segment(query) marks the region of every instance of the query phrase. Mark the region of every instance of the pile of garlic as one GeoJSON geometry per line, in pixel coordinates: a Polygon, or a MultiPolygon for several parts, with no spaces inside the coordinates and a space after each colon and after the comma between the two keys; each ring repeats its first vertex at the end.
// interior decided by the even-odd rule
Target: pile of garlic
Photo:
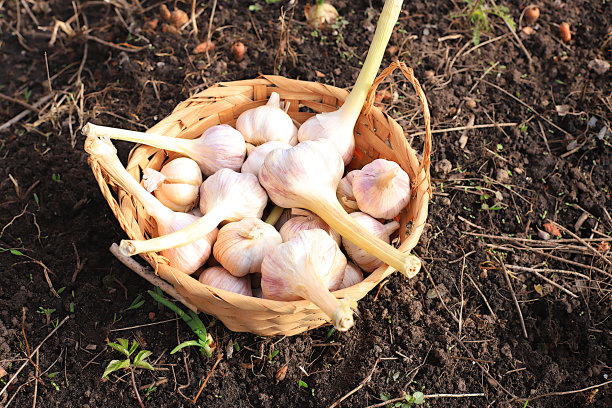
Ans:
{"type": "Polygon", "coordinates": [[[88,137],[84,147],[113,178],[121,188],[130,194],[156,222],[157,237],[142,241],[123,240],[120,248],[129,256],[145,252],[160,252],[172,266],[188,274],[196,274],[201,283],[244,295],[284,301],[308,299],[321,308],[339,330],[347,330],[354,324],[351,299],[339,300],[330,293],[362,282],[364,272],[371,272],[386,262],[401,271],[410,264],[409,257],[388,244],[400,225],[394,220],[410,198],[410,182],[406,173],[394,162],[378,159],[358,170],[353,170],[344,177],[344,159],[329,141],[312,137],[297,144],[297,126],[279,105],[279,94],[273,92],[267,105],[244,112],[238,119],[242,132],[223,124],[206,129],[200,138],[188,141],[88,124],[83,130],[88,137]],[[142,186],[122,167],[110,138],[147,144],[189,156],[176,158],[165,163],[159,171],[144,169],[142,186]],[[277,123],[273,132],[268,130],[269,116],[277,123]],[[290,218],[280,219],[284,208],[290,209],[290,218]],[[266,223],[261,218],[267,214],[266,223]]]}
{"type": "Polygon", "coordinates": [[[331,292],[358,284],[363,280],[363,271],[370,272],[385,264],[411,277],[420,265],[418,259],[390,245],[392,234],[397,234],[399,224],[393,220],[408,203],[410,196],[410,181],[407,174],[395,162],[379,159],[345,175],[345,165],[351,161],[355,146],[354,127],[381,63],[384,52],[401,10],[402,0],[386,0],[367,56],[354,87],[338,110],[314,115],[298,128],[290,116],[281,107],[279,94],[272,92],[266,105],[245,111],[238,117],[235,129],[226,124],[209,127],[199,138],[189,140],[87,124],[82,130],[87,137],[84,148],[114,180],[119,187],[131,195],[155,221],[157,236],[147,240],[123,240],[119,248],[128,256],[149,252],[160,252],[172,266],[188,274],[195,274],[201,283],[238,294],[280,301],[309,300],[321,309],[338,330],[345,331],[353,325],[353,313],[356,303],[347,297],[339,301],[331,292]],[[145,169],[142,187],[120,164],[110,138],[144,144],[185,156],[166,163],[160,172],[145,169]],[[287,208],[294,217],[287,220],[287,208]]]}

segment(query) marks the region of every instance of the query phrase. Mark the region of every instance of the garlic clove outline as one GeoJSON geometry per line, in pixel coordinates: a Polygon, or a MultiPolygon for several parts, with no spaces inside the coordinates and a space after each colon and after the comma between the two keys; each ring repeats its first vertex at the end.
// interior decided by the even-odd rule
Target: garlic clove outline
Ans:
{"type": "Polygon", "coordinates": [[[351,262],[348,262],[344,272],[344,277],[342,282],[338,290],[344,289],[356,285],[364,280],[363,272],[356,265],[351,262]]]}
{"type": "MultiPolygon", "coordinates": [[[[151,194],[144,189],[127,171],[118,159],[115,148],[107,137],[97,137],[89,136],[85,142],[85,149],[106,171],[117,183],[118,187],[130,194],[141,203],[147,213],[156,220],[158,233],[162,235],[172,233],[198,221],[201,218],[191,214],[173,211],[166,207],[151,194]]],[[[164,250],[160,253],[169,260],[169,265],[188,274],[192,274],[206,262],[210,255],[213,243],[216,238],[218,232],[215,228],[188,245],[173,249],[164,250]]]]}
{"type": "Polygon", "coordinates": [[[392,219],[398,215],[402,209],[406,207],[410,199],[410,179],[406,172],[395,162],[383,159],[376,159],[356,172],[352,182],[354,195],[359,209],[375,218],[392,219]]]}
{"type": "Polygon", "coordinates": [[[250,279],[249,276],[239,277],[234,276],[225,269],[218,266],[214,266],[203,270],[198,279],[200,283],[220,289],[247,296],[253,296],[250,279]]]}
{"type": "MultiPolygon", "coordinates": [[[[244,137],[245,142],[258,146],[270,141],[279,141],[287,144],[291,144],[296,128],[290,116],[284,110],[280,108],[280,95],[273,91],[266,105],[260,106],[243,112],[238,118],[236,123],[236,127],[244,137]]],[[[298,142],[295,140],[292,146],[298,142]]]]}
{"type": "Polygon", "coordinates": [[[213,254],[216,260],[227,270],[233,275],[237,277],[241,277],[251,273],[260,272],[263,258],[275,248],[282,243],[282,239],[279,233],[272,225],[268,224],[257,218],[248,217],[236,222],[228,223],[220,229],[215,243],[213,247],[213,254]]]}
{"type": "MultiPolygon", "coordinates": [[[[279,230],[283,242],[291,241],[301,230],[321,229],[328,233],[332,237],[336,243],[340,246],[341,242],[341,238],[339,234],[330,227],[318,216],[309,212],[304,211],[305,215],[301,216],[296,216],[287,220],[279,230]]],[[[296,213],[295,209],[293,209],[292,214],[296,213]]]]}
{"type": "Polygon", "coordinates": [[[303,208],[311,211],[320,217],[333,229],[341,235],[407,276],[411,272],[410,255],[402,252],[374,236],[347,214],[337,200],[336,190],[344,169],[341,157],[331,142],[325,139],[303,142],[289,149],[283,150],[277,149],[268,154],[259,173],[260,182],[276,205],[286,208],[303,208]]]}
{"type": "MultiPolygon", "coordinates": [[[[369,215],[361,212],[354,212],[349,215],[371,233],[388,244],[390,243],[390,235],[399,228],[399,223],[395,221],[383,224],[369,215]]],[[[383,265],[382,261],[352,243],[348,240],[343,238],[342,243],[349,257],[362,269],[367,272],[371,272],[383,265]]]]}
{"type": "Polygon", "coordinates": [[[126,254],[133,255],[140,253],[158,251],[185,245],[200,238],[217,227],[222,221],[235,222],[247,217],[253,217],[260,218],[267,203],[268,198],[265,191],[259,184],[257,178],[251,174],[238,173],[229,169],[221,169],[203,182],[200,188],[200,210],[205,215],[197,221],[181,230],[174,233],[144,241],[130,240],[121,241],[121,247],[125,249],[126,254]]]}
{"type": "Polygon", "coordinates": [[[241,168],[246,152],[245,140],[240,132],[228,125],[223,124],[210,127],[200,137],[193,139],[187,139],[168,137],[157,134],[139,132],[97,125],[88,122],[82,129],[83,134],[94,136],[107,136],[113,139],[139,143],[162,149],[179,153],[196,161],[205,175],[209,176],[223,168],[227,168],[237,171],[241,168]]]}
{"type": "Polygon", "coordinates": [[[331,294],[329,290],[335,290],[341,285],[346,265],[346,259],[337,245],[325,231],[318,229],[301,231],[294,239],[280,245],[263,259],[261,287],[265,299],[288,301],[303,299],[307,299],[318,306],[329,317],[338,331],[346,331],[354,324],[352,307],[356,306],[355,302],[348,299],[339,300],[331,294]]]}
{"type": "Polygon", "coordinates": [[[292,145],[283,142],[275,141],[270,141],[260,145],[249,151],[247,158],[243,164],[241,170],[242,173],[250,173],[256,176],[258,175],[259,170],[263,164],[266,155],[271,151],[279,148],[284,149],[290,148],[292,145]]]}
{"type": "Polygon", "coordinates": [[[169,208],[175,211],[187,212],[194,208],[199,201],[199,189],[202,182],[202,173],[197,163],[192,159],[185,157],[179,157],[164,164],[159,172],[150,168],[143,169],[143,185],[149,192],[153,192],[157,199],[169,208]]]}
{"type": "Polygon", "coordinates": [[[347,213],[349,213],[360,210],[359,209],[353,193],[352,181],[355,175],[358,170],[354,170],[348,173],[347,173],[345,177],[341,179],[339,183],[336,191],[336,195],[340,203],[347,213]]]}

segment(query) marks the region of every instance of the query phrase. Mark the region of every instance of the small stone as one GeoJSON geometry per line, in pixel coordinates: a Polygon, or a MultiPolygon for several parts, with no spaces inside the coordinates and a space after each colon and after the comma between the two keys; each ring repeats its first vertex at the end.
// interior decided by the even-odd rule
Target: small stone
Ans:
{"type": "Polygon", "coordinates": [[[446,197],[442,197],[440,200],[440,203],[445,206],[449,206],[451,205],[451,201],[450,198],[446,197]]]}
{"type": "Polygon", "coordinates": [[[424,74],[425,79],[429,80],[434,78],[435,74],[433,70],[426,70],[424,74]]]}
{"type": "Polygon", "coordinates": [[[596,126],[597,122],[597,117],[593,116],[591,116],[588,122],[589,129],[590,128],[594,128],[596,126]]]}
{"type": "Polygon", "coordinates": [[[475,100],[469,97],[468,96],[465,100],[465,105],[470,109],[474,109],[477,105],[475,100]]]}
{"type": "Polygon", "coordinates": [[[503,168],[499,168],[498,170],[497,168],[496,179],[497,181],[501,183],[506,183],[510,181],[510,177],[507,170],[503,168]]]}
{"type": "Polygon", "coordinates": [[[603,75],[609,70],[611,65],[608,61],[600,59],[593,59],[595,60],[591,60],[588,64],[588,67],[599,75],[603,75]]]}
{"type": "Polygon", "coordinates": [[[450,161],[446,159],[442,159],[435,164],[434,168],[437,173],[441,173],[444,175],[448,174],[452,169],[452,165],[450,161]]]}
{"type": "Polygon", "coordinates": [[[148,315],[149,320],[153,320],[156,316],[157,315],[153,312],[149,312],[148,315]]]}

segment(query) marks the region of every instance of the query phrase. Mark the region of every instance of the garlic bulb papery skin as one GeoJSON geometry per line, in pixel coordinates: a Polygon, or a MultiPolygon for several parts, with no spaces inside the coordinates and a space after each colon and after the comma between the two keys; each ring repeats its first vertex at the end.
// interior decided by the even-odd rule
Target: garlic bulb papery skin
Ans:
{"type": "Polygon", "coordinates": [[[216,260],[233,275],[237,277],[241,277],[251,273],[260,272],[263,258],[275,248],[282,243],[282,239],[279,233],[272,225],[268,224],[257,218],[249,217],[236,222],[229,223],[220,229],[215,243],[213,247],[213,254],[216,260]]]}
{"type": "Polygon", "coordinates": [[[234,276],[225,269],[218,266],[214,266],[203,270],[198,279],[200,283],[220,289],[247,296],[253,296],[249,276],[239,277],[234,276]]]}
{"type": "Polygon", "coordinates": [[[353,193],[360,210],[376,218],[392,219],[398,215],[402,209],[406,207],[410,199],[410,181],[406,172],[395,162],[383,159],[377,159],[368,164],[361,169],[357,171],[353,179],[353,193]]]}
{"type": "Polygon", "coordinates": [[[356,285],[364,280],[363,273],[354,263],[348,262],[344,272],[344,277],[341,285],[338,290],[350,287],[356,285]]]}
{"type": "MultiPolygon", "coordinates": [[[[377,220],[367,214],[360,212],[355,212],[350,214],[350,216],[371,233],[388,244],[390,241],[390,235],[399,228],[399,223],[395,221],[390,222],[386,224],[382,224],[377,220]]],[[[383,264],[383,262],[374,256],[368,253],[347,240],[343,239],[343,244],[346,251],[350,258],[361,268],[367,272],[372,272],[383,264]]]]}
{"type": "MultiPolygon", "coordinates": [[[[170,234],[196,222],[202,218],[182,212],[175,212],[166,207],[151,194],[146,191],[125,169],[116,155],[116,150],[108,138],[89,137],[85,141],[85,149],[108,173],[116,181],[118,186],[130,194],[143,205],[146,212],[156,220],[158,231],[160,235],[170,234]]],[[[207,261],[210,255],[212,246],[218,232],[216,228],[189,244],[178,248],[161,251],[161,254],[168,259],[170,266],[189,274],[193,273],[207,261]]]]}
{"type": "MultiPolygon", "coordinates": [[[[244,112],[239,116],[236,123],[236,127],[244,137],[245,141],[254,145],[258,146],[270,141],[279,141],[290,145],[296,128],[290,116],[280,108],[280,98],[278,93],[273,91],[266,105],[251,109],[244,112]]],[[[297,144],[296,139],[292,145],[297,144]]]]}
{"type": "Polygon", "coordinates": [[[302,231],[292,240],[282,244],[264,258],[262,265],[262,272],[261,287],[265,299],[288,301],[303,299],[309,300],[320,308],[331,320],[336,328],[341,331],[347,331],[353,324],[353,314],[351,307],[356,304],[347,299],[339,300],[329,292],[338,288],[342,282],[346,265],[346,259],[335,242],[322,230],[316,229],[302,231]]]}
{"type": "Polygon", "coordinates": [[[321,218],[334,230],[361,248],[374,255],[402,273],[407,274],[411,272],[410,256],[400,251],[374,236],[347,214],[337,200],[336,191],[343,172],[342,159],[329,140],[322,139],[315,141],[307,141],[285,150],[276,149],[267,155],[259,174],[260,183],[266,190],[272,201],[277,205],[284,208],[303,208],[313,212],[321,218]]]}
{"type": "Polygon", "coordinates": [[[310,213],[306,216],[299,216],[289,219],[281,228],[279,232],[283,242],[291,241],[301,230],[322,229],[329,234],[339,246],[341,243],[341,238],[339,234],[331,228],[319,217],[310,213]]]}
{"type": "Polygon", "coordinates": [[[345,177],[341,179],[339,183],[336,191],[336,195],[340,203],[347,213],[349,213],[360,210],[359,209],[353,193],[352,181],[355,174],[357,170],[354,170],[348,173],[347,173],[345,177]]]}
{"type": "Polygon", "coordinates": [[[292,145],[285,143],[277,141],[270,141],[256,147],[256,148],[249,152],[247,158],[243,164],[241,170],[242,173],[249,173],[253,174],[257,176],[260,169],[267,154],[271,151],[279,148],[282,149],[286,149],[292,147],[292,145]]]}
{"type": "Polygon", "coordinates": [[[189,212],[199,201],[199,189],[202,182],[202,173],[197,163],[192,159],[185,157],[179,157],[165,164],[159,172],[149,168],[143,169],[143,183],[146,190],[154,193],[157,199],[166,206],[174,211],[189,212]]]}
{"type": "Polygon", "coordinates": [[[346,165],[351,161],[355,145],[353,129],[362,109],[368,93],[375,79],[383,58],[385,49],[401,11],[402,0],[387,0],[384,5],[369,51],[354,87],[340,108],[336,111],[321,113],[310,118],[300,126],[297,139],[301,142],[308,140],[329,139],[334,144],[346,165]]]}
{"type": "Polygon", "coordinates": [[[156,134],[139,132],[96,125],[89,123],[83,127],[82,132],[86,135],[97,136],[107,136],[114,139],[139,143],[166,150],[179,153],[192,159],[197,162],[205,176],[209,176],[223,168],[239,171],[243,163],[246,152],[245,140],[240,132],[228,125],[223,124],[210,127],[200,137],[193,139],[184,139],[164,136],[156,134]]]}
{"type": "Polygon", "coordinates": [[[267,203],[267,196],[265,191],[259,184],[257,178],[251,174],[238,173],[229,169],[221,169],[203,182],[200,188],[200,210],[205,215],[192,224],[177,232],[144,241],[128,240],[121,241],[121,245],[129,255],[133,255],[144,252],[158,251],[185,245],[199,239],[213,230],[223,221],[234,222],[247,217],[253,217],[260,218],[267,203]]]}

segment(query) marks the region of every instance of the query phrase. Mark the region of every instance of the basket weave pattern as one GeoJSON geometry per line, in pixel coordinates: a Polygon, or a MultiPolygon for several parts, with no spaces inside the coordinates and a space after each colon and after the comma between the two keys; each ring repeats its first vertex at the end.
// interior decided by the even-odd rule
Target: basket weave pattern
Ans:
{"type": "MultiPolygon", "coordinates": [[[[400,251],[408,252],[416,246],[426,222],[428,201],[430,197],[429,158],[431,139],[427,101],[410,68],[396,61],[375,82],[365,107],[355,126],[356,154],[346,170],[360,168],[375,159],[382,158],[397,162],[408,174],[413,182],[411,202],[400,215],[400,251]],[[372,105],[376,85],[396,67],[400,68],[414,87],[419,96],[424,114],[426,135],[423,159],[419,161],[416,152],[409,146],[400,125],[372,105]]],[[[348,94],[346,90],[323,84],[289,79],[279,76],[264,75],[256,79],[219,83],[195,95],[178,105],[170,115],[147,131],[167,136],[192,139],[198,137],[209,127],[220,124],[235,126],[238,116],[244,111],[265,104],[272,92],[278,92],[282,101],[289,104],[288,115],[301,124],[315,113],[299,112],[299,107],[306,107],[318,113],[337,110],[348,94]]],[[[269,336],[276,335],[294,335],[322,325],[328,320],[318,307],[306,300],[289,302],[275,301],[245,296],[204,285],[196,279],[169,266],[165,257],[155,253],[140,254],[163,279],[169,282],[197,309],[218,318],[231,330],[269,336]]],[[[144,239],[156,235],[156,225],[138,202],[125,192],[117,190],[115,183],[101,168],[97,161],[90,158],[89,162],[101,190],[122,228],[131,239],[144,239]]],[[[141,145],[132,150],[128,159],[127,169],[139,182],[144,168],[159,170],[167,158],[166,151],[141,145]]],[[[355,300],[361,299],[375,286],[393,272],[393,268],[383,265],[359,284],[333,293],[340,298],[348,296],[355,300]]],[[[169,152],[170,159],[177,156],[169,152]]]]}

